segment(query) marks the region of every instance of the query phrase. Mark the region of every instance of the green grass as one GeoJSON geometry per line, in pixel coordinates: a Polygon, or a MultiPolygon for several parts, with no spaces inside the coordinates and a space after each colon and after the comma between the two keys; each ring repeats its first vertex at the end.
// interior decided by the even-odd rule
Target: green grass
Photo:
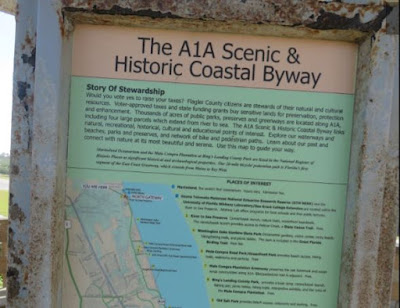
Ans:
{"type": "Polygon", "coordinates": [[[0,178],[3,179],[9,179],[9,175],[7,174],[0,173],[0,178]]]}
{"type": "MultiPolygon", "coordinates": [[[[2,190],[1,192],[0,190],[0,215],[2,215],[8,217],[8,203],[9,195],[8,191],[6,191],[2,190]]],[[[0,276],[0,288],[3,288],[3,279],[1,275],[0,276]]]]}
{"type": "Polygon", "coordinates": [[[2,215],[8,217],[8,201],[9,195],[8,191],[0,191],[0,215],[2,215]]]}

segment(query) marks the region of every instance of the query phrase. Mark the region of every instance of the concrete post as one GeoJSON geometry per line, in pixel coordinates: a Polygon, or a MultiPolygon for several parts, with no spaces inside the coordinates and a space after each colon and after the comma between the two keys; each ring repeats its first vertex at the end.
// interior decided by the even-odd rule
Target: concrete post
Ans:
{"type": "MultiPolygon", "coordinates": [[[[69,84],[71,60],[71,37],[75,23],[130,25],[158,28],[179,28],[200,31],[211,31],[358,42],[359,46],[359,57],[350,170],[342,260],[341,280],[338,307],[387,307],[389,302],[398,206],[398,144],[393,141],[399,118],[392,116],[397,107],[394,103],[398,97],[398,31],[388,31],[386,19],[392,8],[382,1],[280,1],[264,0],[242,1],[183,1],[141,0],[129,1],[19,0],[16,9],[17,29],[16,33],[10,195],[9,262],[7,277],[8,307],[61,307],[63,250],[64,246],[64,211],[68,118],[69,84]]],[[[13,6],[2,5],[2,9],[13,12],[13,6]]]]}

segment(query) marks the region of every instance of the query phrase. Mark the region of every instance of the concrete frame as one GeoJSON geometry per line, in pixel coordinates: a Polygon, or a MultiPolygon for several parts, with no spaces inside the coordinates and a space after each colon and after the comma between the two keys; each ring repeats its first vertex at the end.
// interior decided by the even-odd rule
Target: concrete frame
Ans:
{"type": "Polygon", "coordinates": [[[281,5],[278,11],[288,14],[291,4],[286,1],[255,0],[249,1],[216,1],[201,11],[185,6],[186,1],[143,1],[130,1],[18,0],[16,12],[17,26],[15,56],[10,192],[9,265],[7,276],[8,307],[61,307],[62,267],[64,248],[64,210],[69,92],[71,53],[71,35],[74,22],[129,25],[163,28],[173,27],[191,30],[228,32],[352,41],[360,43],[349,181],[338,307],[388,307],[389,303],[398,210],[398,143],[393,142],[393,132],[398,124],[398,118],[392,116],[392,110],[397,108],[398,96],[395,81],[398,76],[398,33],[388,33],[385,17],[390,11],[380,0],[368,1],[358,0],[327,3],[304,1],[302,9],[306,11],[293,16],[286,15],[279,20],[275,16],[277,12],[269,13],[269,4],[281,5]],[[263,4],[266,11],[262,17],[259,9],[263,4]],[[245,8],[244,12],[234,11],[238,7],[245,8]],[[320,17],[329,18],[325,24],[320,17]],[[309,16],[309,12],[316,12],[316,16],[309,16]],[[341,26],[340,21],[349,22],[341,26]]]}

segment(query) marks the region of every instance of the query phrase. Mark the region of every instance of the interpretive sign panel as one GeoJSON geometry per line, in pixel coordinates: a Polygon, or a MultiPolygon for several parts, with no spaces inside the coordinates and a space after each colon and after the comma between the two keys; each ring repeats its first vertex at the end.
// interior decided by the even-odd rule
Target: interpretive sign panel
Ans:
{"type": "Polygon", "coordinates": [[[172,307],[176,308],[289,307],[336,307],[337,301],[351,134],[357,46],[349,43],[223,34],[81,25],[74,32],[71,88],[66,211],[66,232],[63,307],[172,307]]]}

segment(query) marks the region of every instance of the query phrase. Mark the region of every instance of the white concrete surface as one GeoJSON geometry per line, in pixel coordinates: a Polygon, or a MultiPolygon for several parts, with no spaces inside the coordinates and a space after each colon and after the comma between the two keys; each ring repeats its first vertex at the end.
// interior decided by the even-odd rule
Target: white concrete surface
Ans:
{"type": "Polygon", "coordinates": [[[5,307],[6,307],[6,288],[2,288],[1,290],[0,288],[0,308],[5,307]]]}
{"type": "Polygon", "coordinates": [[[0,190],[7,190],[8,192],[9,188],[9,180],[7,179],[0,178],[0,190]]]}

